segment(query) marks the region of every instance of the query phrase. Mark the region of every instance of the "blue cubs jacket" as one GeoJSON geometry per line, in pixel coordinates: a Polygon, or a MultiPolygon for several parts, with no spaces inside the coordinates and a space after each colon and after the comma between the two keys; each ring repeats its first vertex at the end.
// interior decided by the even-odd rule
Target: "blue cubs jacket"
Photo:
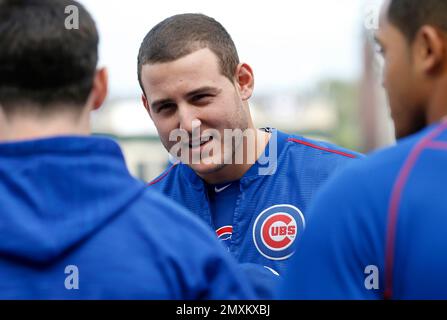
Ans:
{"type": "Polygon", "coordinates": [[[154,190],[148,190],[145,184],[131,177],[127,169],[120,148],[110,139],[82,137],[59,137],[46,139],[12,143],[0,143],[0,299],[246,299],[252,297],[252,291],[238,275],[236,263],[230,259],[210,230],[198,219],[154,190]]]}
{"type": "Polygon", "coordinates": [[[309,211],[309,223],[289,270],[280,297],[290,299],[447,299],[447,240],[446,236],[447,220],[447,203],[446,199],[447,181],[447,121],[432,125],[409,137],[399,140],[397,145],[374,153],[365,160],[359,161],[331,179],[322,189],[309,211]]]}
{"type": "MultiPolygon", "coordinates": [[[[295,250],[294,244],[305,228],[307,208],[313,197],[328,177],[354,159],[362,155],[328,143],[314,141],[299,136],[289,135],[273,129],[271,138],[265,152],[272,156],[268,164],[263,158],[262,163],[252,166],[240,180],[240,192],[234,213],[232,235],[229,245],[229,250],[239,262],[263,266],[281,275],[295,250]]],[[[187,208],[204,221],[214,230],[207,195],[205,183],[192,169],[181,163],[175,163],[149,184],[151,188],[156,189],[187,208]]]]}

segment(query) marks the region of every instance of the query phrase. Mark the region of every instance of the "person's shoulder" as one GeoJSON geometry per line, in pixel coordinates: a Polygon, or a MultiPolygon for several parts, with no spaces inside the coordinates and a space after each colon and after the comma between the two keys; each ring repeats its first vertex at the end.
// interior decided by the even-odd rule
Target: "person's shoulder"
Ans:
{"type": "Polygon", "coordinates": [[[392,145],[383,147],[369,153],[366,158],[352,166],[352,171],[363,172],[371,172],[373,170],[379,170],[373,172],[379,173],[380,169],[393,168],[400,168],[408,157],[417,144],[426,135],[426,130],[401,139],[392,145]]]}
{"type": "Polygon", "coordinates": [[[152,187],[154,189],[160,189],[174,180],[175,180],[178,174],[181,169],[182,165],[179,161],[177,161],[173,163],[170,163],[168,167],[159,175],[148,183],[148,187],[152,187]]]}
{"type": "Polygon", "coordinates": [[[307,138],[302,136],[279,133],[281,137],[281,139],[286,141],[286,146],[284,149],[282,161],[288,163],[287,167],[291,170],[298,170],[298,172],[305,170],[310,173],[317,172],[317,176],[324,180],[329,176],[340,170],[364,157],[363,155],[355,151],[344,148],[332,143],[307,138]]]}
{"type": "Polygon", "coordinates": [[[294,150],[304,152],[315,155],[323,156],[332,158],[351,159],[356,159],[364,157],[361,153],[345,148],[329,142],[312,139],[303,136],[295,135],[287,135],[286,139],[289,144],[296,148],[291,150],[294,150]]]}
{"type": "Polygon", "coordinates": [[[378,245],[384,237],[381,230],[385,230],[389,206],[395,185],[400,172],[412,150],[421,138],[420,134],[400,140],[396,145],[378,150],[370,154],[365,158],[358,161],[353,161],[350,165],[333,175],[319,191],[308,211],[308,218],[316,228],[315,233],[321,232],[322,225],[327,231],[335,233],[334,239],[347,238],[351,244],[356,239],[375,239],[378,245]]]}
{"type": "Polygon", "coordinates": [[[398,174],[411,151],[422,136],[418,134],[401,140],[395,145],[382,148],[372,152],[359,161],[354,161],[343,170],[334,175],[327,185],[325,189],[330,190],[334,193],[355,194],[360,197],[378,196],[382,193],[388,193],[394,184],[398,174]]]}
{"type": "Polygon", "coordinates": [[[179,246],[184,246],[193,242],[200,243],[207,243],[213,236],[212,232],[203,223],[199,218],[182,206],[157,190],[147,188],[135,202],[133,208],[128,209],[130,211],[128,218],[141,228],[145,228],[148,236],[156,238],[165,241],[171,245],[175,243],[179,246]]]}
{"type": "Polygon", "coordinates": [[[146,188],[121,215],[119,219],[113,220],[114,228],[108,228],[109,232],[108,236],[116,236],[119,232],[119,237],[131,243],[129,257],[136,261],[141,260],[155,264],[159,271],[169,279],[170,286],[174,287],[179,297],[186,299],[196,299],[203,294],[208,298],[225,299],[229,297],[242,298],[250,298],[254,295],[250,287],[246,286],[240,277],[234,275],[235,266],[210,228],[190,212],[165,196],[158,191],[146,188]],[[194,255],[193,260],[190,255],[194,255]]]}
{"type": "Polygon", "coordinates": [[[181,225],[189,225],[195,224],[196,217],[176,202],[170,199],[159,191],[147,187],[139,199],[135,202],[137,207],[150,208],[150,211],[146,210],[146,218],[154,220],[154,224],[166,224],[167,226],[180,224],[181,225]]]}

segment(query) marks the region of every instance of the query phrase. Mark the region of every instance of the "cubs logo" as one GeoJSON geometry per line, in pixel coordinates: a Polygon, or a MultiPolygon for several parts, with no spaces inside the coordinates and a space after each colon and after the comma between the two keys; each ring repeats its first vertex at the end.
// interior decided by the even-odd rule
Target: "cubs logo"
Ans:
{"type": "Polygon", "coordinates": [[[233,226],[224,226],[216,230],[216,233],[219,239],[223,241],[231,239],[232,234],[233,230],[233,226]]]}
{"type": "Polygon", "coordinates": [[[253,228],[253,240],[258,251],[265,257],[272,260],[284,260],[292,256],[294,252],[293,243],[305,227],[305,221],[302,212],[294,206],[286,204],[274,205],[261,212],[256,219],[253,228]]]}

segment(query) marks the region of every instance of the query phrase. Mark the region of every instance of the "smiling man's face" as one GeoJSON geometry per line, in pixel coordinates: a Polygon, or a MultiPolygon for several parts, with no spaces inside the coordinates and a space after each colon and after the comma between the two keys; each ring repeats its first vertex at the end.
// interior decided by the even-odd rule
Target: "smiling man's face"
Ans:
{"type": "MultiPolygon", "coordinates": [[[[186,148],[190,161],[195,153],[201,153],[205,149],[221,150],[221,152],[214,152],[206,159],[202,158],[200,163],[189,163],[190,167],[200,175],[204,175],[218,171],[224,167],[224,150],[226,155],[233,154],[240,144],[223,145],[224,129],[237,129],[246,130],[250,125],[250,116],[248,107],[243,104],[248,98],[240,94],[236,80],[232,82],[221,73],[217,57],[210,49],[204,48],[171,62],[147,64],[142,67],[142,82],[146,96],[145,106],[151,117],[158,131],[161,141],[168,151],[178,142],[170,141],[169,137],[173,130],[182,129],[188,132],[190,139],[198,136],[203,140],[209,140],[201,145],[194,147],[194,145],[198,145],[197,141],[192,141],[193,145],[186,148]],[[222,138],[210,137],[204,132],[208,129],[216,129],[222,138]],[[193,135],[193,125],[200,125],[200,134],[193,135]]],[[[185,158],[184,153],[180,158],[185,158]]]]}

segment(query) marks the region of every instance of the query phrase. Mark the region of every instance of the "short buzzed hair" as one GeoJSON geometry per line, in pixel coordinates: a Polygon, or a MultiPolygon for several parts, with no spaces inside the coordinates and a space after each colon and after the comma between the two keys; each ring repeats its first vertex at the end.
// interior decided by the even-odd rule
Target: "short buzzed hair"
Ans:
{"type": "Polygon", "coordinates": [[[98,57],[98,48],[99,37],[95,23],[90,15],[82,5],[73,0],[0,0],[0,103],[3,110],[7,113],[16,112],[22,105],[30,104],[40,111],[52,111],[56,105],[61,104],[73,105],[77,111],[85,105],[92,88],[98,57]],[[79,29],[67,30],[64,23],[67,17],[65,10],[67,6],[76,6],[79,11],[79,29]]]}
{"type": "Polygon", "coordinates": [[[141,77],[141,74],[143,65],[174,61],[200,49],[207,48],[211,50],[218,58],[221,73],[231,81],[233,80],[239,60],[238,54],[234,43],[230,35],[221,24],[212,18],[202,14],[181,14],[172,16],[164,20],[151,29],[144,39],[139,50],[138,61],[138,79],[141,87],[144,93],[141,77]]]}
{"type": "Polygon", "coordinates": [[[407,40],[411,43],[422,26],[427,25],[431,25],[439,28],[447,32],[447,0],[391,0],[388,10],[388,20],[394,25],[403,33],[407,40]]]}

